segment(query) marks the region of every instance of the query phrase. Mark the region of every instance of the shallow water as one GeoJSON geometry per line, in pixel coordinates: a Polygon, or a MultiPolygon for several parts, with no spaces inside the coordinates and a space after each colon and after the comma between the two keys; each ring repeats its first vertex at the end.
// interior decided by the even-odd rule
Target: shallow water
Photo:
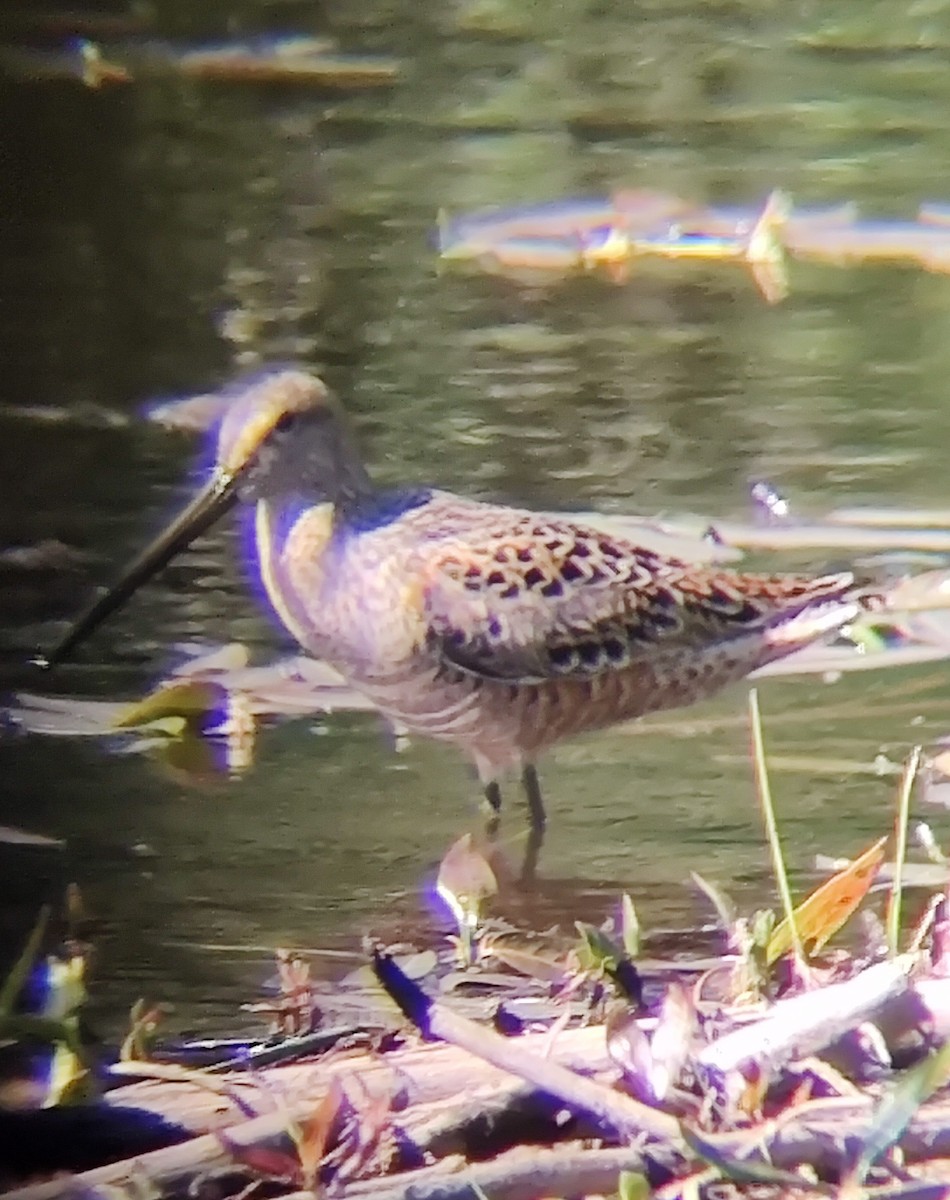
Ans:
{"type": "MultiPolygon", "coordinates": [[[[295,358],[320,371],[345,398],[378,475],[550,508],[747,517],[749,480],[772,479],[802,516],[850,503],[945,507],[945,459],[950,440],[950,278],[905,268],[790,265],[791,297],[769,308],[739,268],[665,263],[644,268],[622,287],[591,276],[540,287],[439,271],[432,248],[435,212],[651,185],[709,204],[758,203],[775,186],[811,206],[855,199],[870,216],[913,216],[919,201],[948,201],[950,17],[936,4],[639,4],[633,12],[580,3],[550,7],[482,0],[432,8],[396,1],[337,5],[326,29],[347,50],[400,55],[405,76],[393,90],[344,95],[190,82],[164,75],[97,92],[69,83],[0,80],[12,122],[0,185],[0,548],[56,539],[86,555],[65,571],[0,571],[3,686],[115,698],[141,695],[186,640],[247,642],[260,662],[292,649],[249,590],[233,530],[207,537],[95,637],[78,664],[39,684],[23,662],[185,495],[201,443],[143,420],[146,402],[216,386],[245,362],[295,358]]],[[[76,878],[100,924],[96,1001],[108,1030],[140,993],[175,1002],[179,1026],[227,1025],[267,972],[271,946],[357,947],[361,933],[413,934],[428,920],[423,889],[446,845],[473,821],[477,789],[466,767],[447,749],[417,743],[397,755],[372,716],[345,714],[265,730],[253,769],[237,781],[195,791],[145,756],[118,756],[103,742],[8,736],[0,742],[0,822],[67,839],[66,852],[0,846],[8,941],[24,929],[37,902],[76,878]]],[[[507,909],[526,923],[601,917],[627,888],[648,930],[694,929],[709,917],[685,878],[691,868],[728,883],[750,904],[771,895],[746,753],[743,688],[708,705],[563,747],[543,765],[552,821],[536,895],[507,909]]],[[[767,683],[761,699],[771,751],[817,761],[774,778],[792,867],[806,873],[815,852],[852,853],[888,827],[894,782],[869,770],[881,750],[893,759],[946,731],[950,704],[943,670],[767,683]]],[[[200,27],[189,4],[157,3],[157,37],[216,38],[230,15],[242,30],[305,29],[311,5],[206,5],[200,27]]],[[[520,811],[505,824],[517,858],[520,811]]],[[[822,569],[830,560],[798,555],[795,564],[822,569]]]]}

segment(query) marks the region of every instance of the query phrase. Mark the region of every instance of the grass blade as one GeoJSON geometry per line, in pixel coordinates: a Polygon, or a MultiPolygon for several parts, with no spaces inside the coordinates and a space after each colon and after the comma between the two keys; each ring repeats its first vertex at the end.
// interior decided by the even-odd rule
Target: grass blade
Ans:
{"type": "Polygon", "coordinates": [[[777,884],[784,912],[784,919],[788,927],[791,945],[798,959],[804,962],[804,953],[797,925],[776,823],[766,764],[757,689],[752,688],[749,694],[749,707],[753,747],[753,760],[757,790],[763,814],[777,884]]]}
{"type": "Polygon", "coordinates": [[[39,954],[50,916],[49,906],[44,906],[41,910],[22,952],[14,964],[0,988],[0,1017],[6,1017],[10,1015],[16,1000],[28,978],[31,969],[39,954]]]}
{"type": "Polygon", "coordinates": [[[908,1071],[898,1083],[884,1096],[874,1112],[859,1155],[850,1176],[850,1182],[862,1184],[870,1168],[878,1158],[897,1142],[920,1107],[950,1077],[950,1042],[946,1042],[939,1050],[908,1071]]]}
{"type": "Polygon", "coordinates": [[[761,1158],[741,1159],[725,1154],[714,1144],[697,1131],[682,1123],[681,1128],[684,1139],[692,1150],[707,1163],[718,1170],[723,1177],[737,1183],[756,1183],[782,1187],[787,1190],[800,1189],[823,1195],[833,1195],[834,1191],[830,1186],[819,1183],[790,1171],[775,1167],[761,1158]]]}
{"type": "Polygon", "coordinates": [[[888,950],[890,957],[896,957],[899,951],[899,944],[903,875],[903,868],[906,855],[908,820],[910,800],[923,749],[919,745],[914,747],[905,766],[898,793],[898,804],[895,822],[895,866],[887,906],[885,923],[888,950]]]}

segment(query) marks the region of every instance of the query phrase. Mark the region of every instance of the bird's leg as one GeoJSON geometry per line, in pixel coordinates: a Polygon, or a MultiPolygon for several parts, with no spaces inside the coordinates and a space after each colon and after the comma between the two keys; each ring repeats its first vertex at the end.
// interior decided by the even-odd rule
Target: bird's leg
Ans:
{"type": "Polygon", "coordinates": [[[527,764],[522,771],[522,782],[528,805],[530,817],[530,826],[520,878],[521,884],[532,884],[536,878],[537,866],[544,837],[546,821],[546,815],[537,772],[533,764],[527,764]]]}
{"type": "Polygon", "coordinates": [[[500,821],[500,814],[502,802],[501,789],[497,780],[491,780],[484,785],[484,799],[488,811],[487,815],[486,832],[489,838],[493,839],[497,834],[500,821]]]}
{"type": "Polygon", "coordinates": [[[537,772],[533,764],[528,763],[523,769],[522,776],[522,782],[528,805],[532,831],[544,832],[546,821],[546,815],[537,772]]]}
{"type": "Polygon", "coordinates": [[[500,786],[497,780],[492,780],[485,784],[484,791],[485,800],[492,815],[496,817],[500,814],[502,802],[501,791],[500,786]]]}

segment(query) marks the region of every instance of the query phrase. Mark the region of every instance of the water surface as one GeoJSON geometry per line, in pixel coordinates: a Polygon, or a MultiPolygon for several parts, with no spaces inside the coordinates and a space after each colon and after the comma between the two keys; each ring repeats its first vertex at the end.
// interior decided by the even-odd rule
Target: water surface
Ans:
{"type": "MultiPolygon", "coordinates": [[[[939,4],[676,4],[527,6],[490,0],[429,8],[400,1],[337,4],[315,31],[311,7],[246,2],[213,6],[157,3],[155,36],[200,39],[275,27],[331,34],[348,50],[401,56],[405,75],[393,90],[351,95],[187,82],[166,74],[100,92],[69,83],[0,80],[8,124],[0,196],[0,548],[56,539],[83,554],[71,570],[0,576],[4,688],[40,687],[23,662],[184,497],[206,448],[141,418],[147,401],[216,386],[247,362],[295,359],[320,372],[344,397],[377,475],[553,509],[747,516],[749,480],[772,479],[804,516],[853,503],[946,506],[945,460],[950,438],[950,279],[905,268],[791,265],[791,297],[769,308],[741,270],[692,264],[650,266],[621,288],[593,276],[530,289],[502,279],[439,273],[432,247],[436,212],[641,186],[659,187],[705,203],[758,203],[774,186],[813,206],[854,199],[871,215],[911,216],[921,200],[947,200],[950,19],[939,4]]],[[[420,892],[447,844],[473,822],[477,785],[450,749],[417,743],[397,755],[372,716],[345,714],[279,725],[261,737],[254,767],[237,781],[196,791],[145,757],[117,756],[103,743],[10,736],[0,742],[0,820],[68,840],[65,854],[0,847],[7,935],[22,931],[38,899],[76,878],[102,924],[95,1000],[108,1030],[140,993],[176,1002],[180,1026],[233,1023],[235,1005],[255,992],[273,945],[357,946],[362,932],[411,933],[429,919],[420,892]]],[[[738,688],[710,705],[562,747],[542,765],[552,822],[536,896],[514,914],[537,923],[606,914],[622,887],[632,893],[647,929],[694,929],[707,915],[685,879],[691,867],[727,882],[751,905],[772,894],[746,757],[745,693],[738,688]]],[[[204,539],[95,637],[77,664],[41,686],[83,696],[136,697],[160,675],[180,641],[245,641],[260,662],[292,649],[249,588],[239,536],[225,528],[204,539]]],[[[772,750],[864,765],[945,732],[950,710],[943,671],[769,683],[761,696],[772,750]]],[[[815,851],[853,853],[889,825],[893,780],[817,765],[775,778],[792,867],[806,873],[815,851]]],[[[520,812],[506,822],[517,856],[520,812]]],[[[822,570],[830,561],[799,556],[795,565],[822,570]]]]}

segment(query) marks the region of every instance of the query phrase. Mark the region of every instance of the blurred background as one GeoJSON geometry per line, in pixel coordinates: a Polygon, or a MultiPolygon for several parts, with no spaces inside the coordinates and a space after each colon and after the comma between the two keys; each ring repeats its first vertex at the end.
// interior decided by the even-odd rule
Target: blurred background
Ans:
{"type": "MultiPolygon", "coordinates": [[[[790,297],[770,307],[741,268],[660,263],[619,284],[588,274],[540,285],[438,269],[436,213],[611,192],[616,187],[657,187],[701,203],[758,207],[776,186],[805,206],[857,201],[866,215],[912,218],[920,201],[950,202],[950,16],[944,3],[829,0],[524,4],[524,0],[325,0],[175,0],[71,6],[6,1],[0,13],[0,653],[4,688],[116,700],[140,697],[175,660],[177,644],[243,641],[259,663],[294,650],[254,594],[236,526],[205,537],[99,633],[72,668],[38,679],[27,660],[186,496],[209,452],[203,439],[148,422],[149,404],[216,388],[247,364],[294,359],[321,373],[344,398],[376,475],[549,509],[748,518],[750,480],[770,479],[804,518],[843,504],[943,507],[950,432],[950,277],[901,266],[790,264],[790,297]],[[280,36],[331,38],[340,54],[397,61],[391,83],[370,88],[198,79],[174,69],[175,56],[201,44],[280,36]],[[80,38],[130,75],[84,83],[80,38]]],[[[62,849],[0,843],[1,927],[9,947],[20,941],[38,905],[76,879],[100,928],[93,995],[102,1029],[116,1031],[139,994],[175,1003],[180,1028],[226,1027],[268,969],[274,945],[356,948],[363,933],[415,937],[429,920],[424,891],[447,844],[476,822],[477,784],[452,750],[418,742],[397,752],[372,714],[341,713],[274,723],[257,737],[253,764],[237,777],[195,785],[147,755],[115,755],[111,739],[48,738],[11,729],[0,740],[0,822],[66,841],[62,849]]],[[[657,947],[710,919],[688,876],[691,867],[727,884],[745,906],[769,900],[772,890],[747,758],[745,688],[715,702],[561,747],[542,765],[551,824],[536,890],[509,912],[529,924],[602,918],[628,889],[657,947]]],[[[890,826],[894,780],[874,768],[948,732],[946,672],[932,667],[764,684],[765,733],[779,763],[773,783],[795,879],[804,886],[816,852],[853,854],[890,826]]],[[[823,570],[848,554],[758,560],[823,570]]],[[[523,814],[513,803],[504,826],[516,859],[523,814]]]]}

